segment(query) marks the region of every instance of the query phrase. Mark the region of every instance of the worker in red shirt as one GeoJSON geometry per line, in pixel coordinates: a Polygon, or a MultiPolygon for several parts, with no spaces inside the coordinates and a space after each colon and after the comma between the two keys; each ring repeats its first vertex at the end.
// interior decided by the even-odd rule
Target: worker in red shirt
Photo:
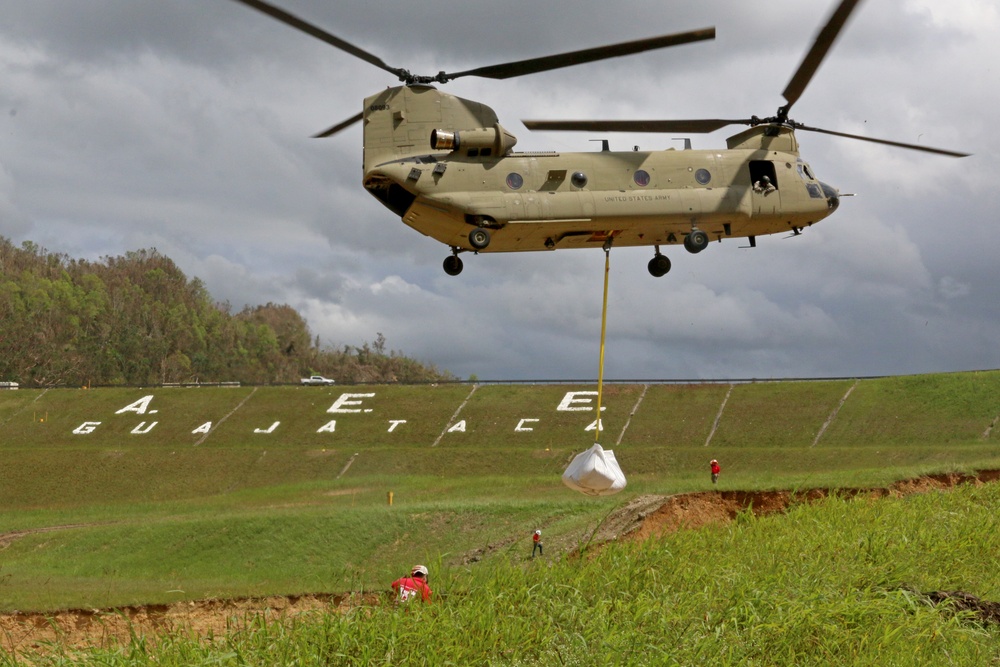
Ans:
{"type": "Polygon", "coordinates": [[[538,551],[539,555],[543,555],[543,546],[541,540],[541,530],[535,530],[533,536],[533,543],[532,558],[534,557],[536,549],[538,551]]]}
{"type": "Polygon", "coordinates": [[[431,600],[432,591],[427,583],[428,575],[428,569],[423,565],[416,565],[412,568],[410,576],[399,578],[391,584],[391,588],[396,592],[398,601],[404,602],[416,597],[419,595],[423,601],[428,602],[431,600]]]}
{"type": "Polygon", "coordinates": [[[720,473],[721,469],[717,460],[713,459],[710,461],[711,479],[713,484],[716,484],[720,473]]]}

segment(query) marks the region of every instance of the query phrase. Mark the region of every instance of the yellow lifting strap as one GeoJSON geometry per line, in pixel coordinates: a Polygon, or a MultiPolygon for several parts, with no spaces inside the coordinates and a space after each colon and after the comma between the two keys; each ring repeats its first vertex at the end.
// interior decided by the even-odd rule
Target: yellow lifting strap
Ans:
{"type": "Polygon", "coordinates": [[[605,348],[606,327],[610,258],[610,251],[612,240],[610,236],[604,245],[605,256],[605,266],[603,299],[599,364],[598,382],[597,411],[595,434],[595,443],[599,444],[601,431],[601,409],[603,386],[604,356],[605,348]]]}

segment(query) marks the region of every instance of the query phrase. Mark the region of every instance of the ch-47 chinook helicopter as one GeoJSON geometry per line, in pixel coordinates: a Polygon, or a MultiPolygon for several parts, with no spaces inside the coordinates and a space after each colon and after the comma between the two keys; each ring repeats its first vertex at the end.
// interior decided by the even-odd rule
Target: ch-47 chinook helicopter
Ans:
{"type": "Polygon", "coordinates": [[[703,251],[712,239],[745,238],[755,247],[757,235],[796,233],[834,213],[840,203],[838,190],[816,179],[809,165],[800,157],[795,130],[805,130],[956,157],[967,154],[809,127],[790,119],[788,115],[860,0],[841,0],[782,94],[786,101],[772,118],[608,121],[523,121],[530,130],[704,133],[739,123],[750,127],[728,139],[726,150],[677,150],[613,152],[607,149],[585,153],[513,152],[516,138],[501,126],[494,111],[483,104],[443,93],[433,86],[464,76],[503,79],[714,38],[714,27],[451,73],[422,76],[385,64],[380,58],[262,0],[236,0],[397,76],[402,83],[366,98],[362,112],[314,136],[326,137],[363,120],[364,151],[363,186],[408,225],[452,248],[443,265],[447,274],[458,275],[464,267],[459,252],[510,252],[618,246],[653,246],[654,254],[647,267],[652,276],[666,275],[672,265],[659,246],[682,243],[691,254],[703,251]]]}

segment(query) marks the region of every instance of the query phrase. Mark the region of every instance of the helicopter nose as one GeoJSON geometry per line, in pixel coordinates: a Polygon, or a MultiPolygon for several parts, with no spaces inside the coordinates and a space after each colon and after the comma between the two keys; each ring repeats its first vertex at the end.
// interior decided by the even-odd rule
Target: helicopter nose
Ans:
{"type": "Polygon", "coordinates": [[[840,200],[839,190],[831,186],[824,182],[820,181],[820,185],[825,196],[826,196],[828,202],[828,206],[831,210],[836,210],[839,205],[839,198],[840,200]]]}

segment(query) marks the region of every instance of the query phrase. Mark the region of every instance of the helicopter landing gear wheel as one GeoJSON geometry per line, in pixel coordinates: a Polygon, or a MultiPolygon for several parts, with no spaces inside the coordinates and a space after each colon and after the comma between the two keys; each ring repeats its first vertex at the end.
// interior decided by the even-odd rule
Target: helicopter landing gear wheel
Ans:
{"type": "Polygon", "coordinates": [[[455,276],[459,275],[463,269],[463,262],[456,254],[447,257],[443,263],[444,270],[448,275],[455,276]]]}
{"type": "Polygon", "coordinates": [[[648,264],[648,272],[654,277],[661,277],[667,273],[668,273],[671,267],[671,262],[668,257],[657,252],[648,264]]]}
{"type": "Polygon", "coordinates": [[[685,249],[694,254],[698,253],[705,249],[709,242],[709,238],[706,232],[696,229],[685,236],[684,241],[685,249]]]}
{"type": "Polygon", "coordinates": [[[472,230],[468,237],[470,245],[477,250],[483,250],[489,245],[491,238],[490,234],[488,230],[480,227],[472,230]]]}

